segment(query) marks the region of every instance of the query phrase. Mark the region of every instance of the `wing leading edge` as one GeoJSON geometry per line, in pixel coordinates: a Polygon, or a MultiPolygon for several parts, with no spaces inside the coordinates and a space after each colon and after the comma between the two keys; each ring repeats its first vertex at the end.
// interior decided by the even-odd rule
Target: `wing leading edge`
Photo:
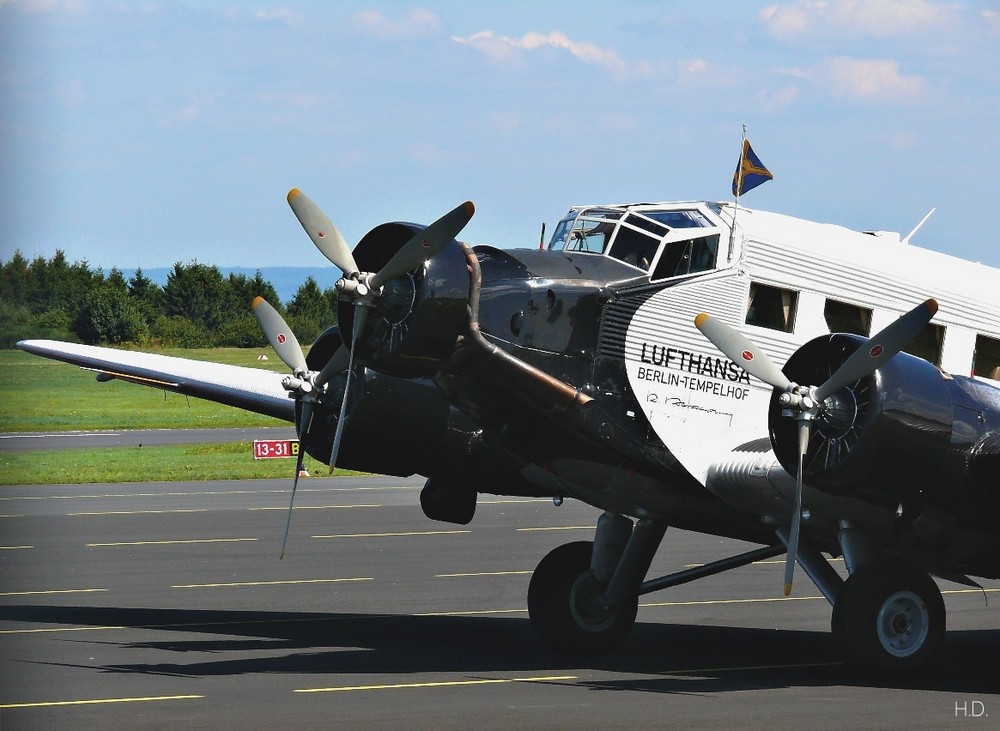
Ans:
{"type": "Polygon", "coordinates": [[[153,354],[47,340],[27,340],[16,343],[20,349],[33,354],[73,364],[97,372],[100,380],[115,378],[208,400],[293,422],[294,418],[294,404],[281,384],[283,374],[259,369],[153,354]]]}

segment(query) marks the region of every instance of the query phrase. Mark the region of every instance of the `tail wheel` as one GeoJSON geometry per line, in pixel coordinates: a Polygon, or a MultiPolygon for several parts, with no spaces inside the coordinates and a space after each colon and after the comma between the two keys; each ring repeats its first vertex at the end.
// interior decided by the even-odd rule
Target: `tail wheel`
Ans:
{"type": "Polygon", "coordinates": [[[545,644],[557,652],[586,653],[607,651],[618,645],[630,631],[635,622],[638,608],[638,596],[633,597],[616,607],[606,607],[602,600],[606,586],[597,580],[590,567],[593,542],[575,542],[558,547],[545,556],[532,575],[528,592],[528,605],[529,617],[536,632],[545,644]]]}
{"type": "Polygon", "coordinates": [[[940,591],[934,581],[924,572],[908,564],[895,562],[880,562],[861,566],[846,581],[834,606],[832,627],[835,639],[848,663],[868,670],[910,673],[926,668],[938,659],[942,650],[945,630],[945,607],[940,591]]]}

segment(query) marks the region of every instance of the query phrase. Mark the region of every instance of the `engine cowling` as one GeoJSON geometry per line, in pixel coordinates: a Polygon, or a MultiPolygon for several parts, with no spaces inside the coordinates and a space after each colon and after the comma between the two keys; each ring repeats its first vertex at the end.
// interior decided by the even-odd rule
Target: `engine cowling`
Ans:
{"type": "MultiPolygon", "coordinates": [[[[812,422],[812,435],[804,461],[804,482],[827,493],[858,498],[912,515],[940,513],[959,516],[973,506],[970,474],[973,450],[1000,422],[1000,411],[981,397],[980,389],[990,389],[969,378],[947,375],[925,360],[900,352],[873,374],[841,389],[828,399],[825,412],[812,422]]],[[[790,380],[802,384],[823,383],[866,339],[849,335],[828,335],[810,341],[792,355],[783,370],[790,380]]],[[[769,406],[769,428],[773,448],[784,469],[794,476],[797,466],[796,420],[783,415],[776,391],[769,406]]]]}
{"type": "MultiPolygon", "coordinates": [[[[467,330],[469,278],[464,254],[456,241],[452,241],[422,266],[387,282],[368,315],[364,329],[358,337],[356,359],[384,374],[406,378],[429,377],[437,371],[439,362],[451,353],[459,336],[467,330]]],[[[417,224],[396,222],[380,225],[368,233],[353,251],[354,258],[362,271],[378,272],[402,246],[425,227],[417,224]]],[[[345,333],[351,333],[356,308],[349,301],[341,301],[338,308],[338,319],[345,333]]]]}
{"type": "MultiPolygon", "coordinates": [[[[352,376],[351,393],[346,414],[342,446],[337,465],[349,469],[405,476],[420,472],[426,475],[449,449],[456,449],[449,430],[449,406],[434,383],[425,379],[400,379],[356,366],[352,376]]],[[[329,462],[340,406],[348,376],[346,370],[329,381],[330,400],[314,412],[312,428],[303,443],[306,452],[319,461],[329,462]]],[[[341,344],[341,333],[335,325],[323,333],[312,346],[306,360],[310,368],[318,371],[341,344]]],[[[454,437],[461,443],[460,433],[454,437]]]]}

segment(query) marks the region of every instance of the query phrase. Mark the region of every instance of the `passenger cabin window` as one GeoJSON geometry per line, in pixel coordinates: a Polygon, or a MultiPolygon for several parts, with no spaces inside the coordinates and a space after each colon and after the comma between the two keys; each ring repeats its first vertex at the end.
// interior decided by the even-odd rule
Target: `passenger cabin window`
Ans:
{"type": "Polygon", "coordinates": [[[785,332],[793,332],[797,308],[797,300],[798,292],[756,283],[751,283],[747,312],[745,321],[747,324],[785,332]]]}
{"type": "Polygon", "coordinates": [[[827,325],[831,333],[847,333],[865,336],[870,335],[872,314],[871,309],[845,303],[834,300],[827,299],[824,308],[824,314],[827,325]]]}
{"type": "Polygon", "coordinates": [[[937,366],[941,365],[941,357],[945,331],[945,327],[930,322],[921,331],[902,351],[924,359],[937,366]]]}
{"type": "Polygon", "coordinates": [[[975,346],[972,375],[1000,381],[1000,340],[983,335],[977,335],[975,346]]]}

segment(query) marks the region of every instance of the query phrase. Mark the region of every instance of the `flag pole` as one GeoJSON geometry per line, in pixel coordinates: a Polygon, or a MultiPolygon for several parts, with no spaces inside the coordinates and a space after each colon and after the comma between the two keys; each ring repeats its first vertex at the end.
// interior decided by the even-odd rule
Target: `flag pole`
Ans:
{"type": "Polygon", "coordinates": [[[738,164],[737,177],[737,182],[735,195],[734,208],[729,241],[728,260],[732,262],[734,246],[736,223],[740,195],[742,190],[744,160],[747,136],[747,124],[742,124],[742,133],[741,150],[738,164]]]}

